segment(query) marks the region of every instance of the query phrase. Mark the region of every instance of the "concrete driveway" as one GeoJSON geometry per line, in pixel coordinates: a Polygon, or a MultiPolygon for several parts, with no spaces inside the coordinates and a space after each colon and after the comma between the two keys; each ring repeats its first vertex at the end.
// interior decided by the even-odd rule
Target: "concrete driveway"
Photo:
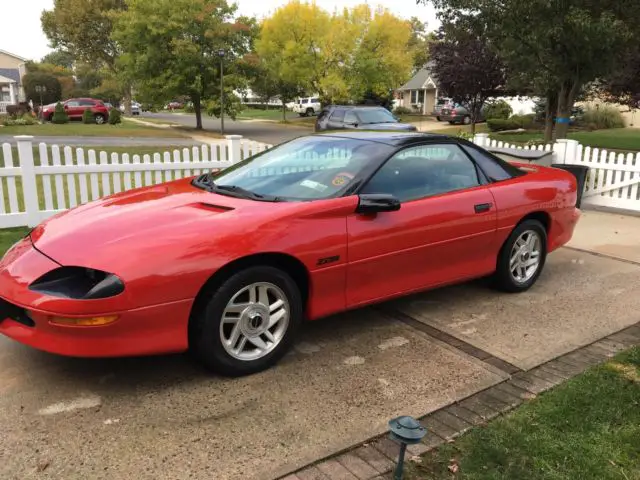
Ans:
{"type": "MultiPolygon", "coordinates": [[[[504,380],[517,369],[527,369],[637,322],[640,316],[640,265],[629,258],[621,260],[564,247],[550,256],[544,273],[531,291],[517,295],[494,292],[481,281],[422,294],[308,324],[294,350],[274,369],[242,379],[225,379],[209,375],[182,356],[112,360],[67,359],[35,351],[0,337],[0,420],[2,424],[0,478],[129,479],[272,479],[385,431],[390,418],[403,414],[421,416],[504,380]]],[[[589,231],[591,221],[610,226],[611,222],[587,215],[583,231],[589,231]]]]}

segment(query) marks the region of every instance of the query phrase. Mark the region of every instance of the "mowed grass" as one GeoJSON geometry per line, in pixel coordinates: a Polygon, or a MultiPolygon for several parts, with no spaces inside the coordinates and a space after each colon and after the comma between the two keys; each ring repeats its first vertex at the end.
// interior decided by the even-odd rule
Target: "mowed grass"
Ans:
{"type": "MultiPolygon", "coordinates": [[[[88,190],[88,199],[98,198],[108,193],[103,184],[103,174],[71,174],[49,175],[49,184],[51,189],[54,209],[69,208],[70,191],[69,182],[74,186],[76,204],[80,204],[82,200],[80,193],[80,183],[83,178],[88,190]],[[60,192],[64,202],[58,202],[57,185],[61,182],[62,188],[60,192]],[[97,189],[91,187],[97,183],[97,189]]],[[[143,156],[148,154],[152,158],[155,153],[159,153],[162,157],[165,152],[169,152],[172,158],[174,150],[179,150],[182,159],[184,147],[192,153],[192,148],[181,146],[153,147],[98,147],[84,148],[84,162],[88,164],[88,150],[96,150],[96,160],[99,164],[99,152],[106,152],[110,163],[112,153],[117,153],[121,164],[123,153],[129,154],[129,162],[133,163],[133,155],[139,155],[141,164],[143,160],[143,156]]],[[[18,177],[0,177],[0,186],[2,193],[0,204],[4,212],[24,212],[25,208],[23,196],[22,179],[18,177]],[[13,206],[9,195],[13,185],[16,192],[15,202],[13,206]]],[[[143,185],[154,181],[156,177],[156,172],[123,173],[107,173],[109,192],[114,193],[115,182],[116,176],[120,181],[120,189],[124,191],[125,179],[128,176],[131,186],[135,185],[136,178],[140,178],[143,185]]],[[[36,175],[36,181],[38,192],[39,206],[41,210],[46,209],[45,196],[45,175],[36,175]]],[[[34,164],[40,167],[41,161],[38,148],[33,148],[34,164]]],[[[175,178],[175,173],[162,172],[162,180],[170,180],[175,178]]],[[[14,167],[18,165],[17,149],[13,147],[12,151],[14,167]]],[[[0,168],[7,166],[0,150],[0,168]]],[[[77,164],[76,148],[72,147],[74,165],[77,164]]],[[[48,164],[52,165],[51,149],[48,151],[48,164]]],[[[63,149],[61,149],[61,161],[64,165],[64,156],[63,149]]]]}
{"type": "MultiPolygon", "coordinates": [[[[248,108],[243,110],[238,114],[237,118],[238,120],[249,119],[270,120],[277,121],[282,121],[282,109],[278,107],[274,107],[269,109],[254,109],[248,108]]],[[[286,112],[286,118],[289,119],[297,118],[298,114],[288,110],[286,112]]]]}
{"type": "MultiPolygon", "coordinates": [[[[590,132],[584,131],[573,131],[568,133],[568,138],[576,140],[586,146],[608,149],[634,151],[640,151],[640,129],[630,128],[612,128],[614,129],[595,130],[590,132]]],[[[524,143],[531,141],[542,142],[544,138],[543,132],[539,131],[528,131],[521,133],[497,133],[490,135],[494,138],[512,143],[524,143]]]]}
{"type": "Polygon", "coordinates": [[[90,124],[84,124],[78,121],[73,121],[66,124],[57,124],[47,123],[35,125],[21,126],[8,126],[0,127],[0,135],[13,135],[52,136],[78,136],[101,137],[169,137],[178,138],[185,137],[184,133],[177,130],[163,129],[147,126],[134,122],[124,120],[121,124],[114,125],[106,124],[102,125],[90,124]]]}
{"type": "Polygon", "coordinates": [[[25,236],[31,229],[27,227],[16,227],[14,228],[10,228],[0,229],[0,257],[16,242],[25,236]]]}
{"type": "Polygon", "coordinates": [[[640,346],[618,355],[610,361],[570,380],[517,409],[513,413],[491,422],[486,426],[476,428],[456,440],[424,455],[420,463],[409,465],[408,480],[444,479],[503,480],[640,480],[640,346]]]}

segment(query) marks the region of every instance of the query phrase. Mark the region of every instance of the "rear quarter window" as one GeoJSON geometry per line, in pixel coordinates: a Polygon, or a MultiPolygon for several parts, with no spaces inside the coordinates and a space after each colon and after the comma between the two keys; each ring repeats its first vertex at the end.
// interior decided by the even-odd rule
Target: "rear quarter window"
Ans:
{"type": "Polygon", "coordinates": [[[525,174],[525,172],[505,161],[475,147],[465,145],[461,145],[463,149],[467,152],[485,174],[491,181],[501,181],[521,176],[525,174]]]}

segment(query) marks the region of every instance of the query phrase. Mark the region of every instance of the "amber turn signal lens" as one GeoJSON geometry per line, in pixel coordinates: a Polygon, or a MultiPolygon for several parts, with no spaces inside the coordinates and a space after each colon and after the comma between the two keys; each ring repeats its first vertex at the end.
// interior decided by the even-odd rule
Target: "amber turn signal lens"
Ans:
{"type": "Polygon", "coordinates": [[[58,325],[73,326],[99,326],[106,325],[112,323],[117,320],[118,316],[116,315],[112,315],[110,316],[101,316],[80,318],[62,317],[53,317],[50,319],[50,323],[58,325]]]}

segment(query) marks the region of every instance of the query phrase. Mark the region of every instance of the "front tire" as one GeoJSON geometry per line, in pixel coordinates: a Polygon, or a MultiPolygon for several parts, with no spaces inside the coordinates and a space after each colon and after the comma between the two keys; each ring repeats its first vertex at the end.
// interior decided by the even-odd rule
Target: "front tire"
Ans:
{"type": "Polygon", "coordinates": [[[313,116],[315,112],[313,108],[307,108],[306,112],[306,116],[313,116]]]}
{"type": "Polygon", "coordinates": [[[544,227],[538,220],[525,220],[514,229],[504,244],[498,256],[497,267],[494,280],[495,286],[500,290],[511,293],[517,293],[526,291],[534,285],[542,271],[546,261],[547,249],[547,235],[544,227]]]}
{"type": "Polygon", "coordinates": [[[289,275],[279,269],[268,266],[256,266],[236,273],[213,291],[204,294],[208,297],[203,305],[194,315],[190,346],[201,362],[209,369],[222,375],[236,377],[260,372],[276,364],[289,350],[303,318],[303,306],[300,291],[289,275]]]}
{"type": "Polygon", "coordinates": [[[106,121],[106,119],[104,115],[100,114],[96,114],[94,117],[94,120],[96,124],[100,125],[105,123],[106,121]]]}

